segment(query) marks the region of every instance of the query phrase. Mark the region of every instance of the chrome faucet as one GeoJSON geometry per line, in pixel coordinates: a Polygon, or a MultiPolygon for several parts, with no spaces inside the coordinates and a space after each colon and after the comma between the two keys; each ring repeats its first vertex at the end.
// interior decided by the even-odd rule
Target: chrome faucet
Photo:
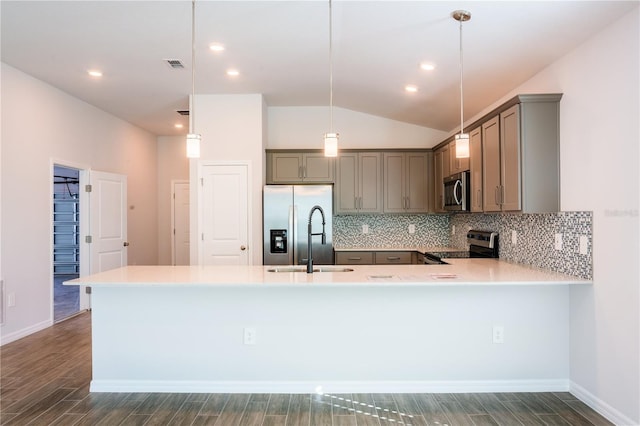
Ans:
{"type": "Polygon", "coordinates": [[[325,215],[323,209],[319,205],[315,205],[310,211],[309,215],[308,226],[308,245],[307,268],[307,273],[313,273],[312,245],[312,237],[317,235],[321,235],[321,242],[323,245],[326,244],[325,222],[325,215]],[[312,233],[312,219],[313,215],[316,210],[319,210],[322,217],[322,233],[312,233]]]}

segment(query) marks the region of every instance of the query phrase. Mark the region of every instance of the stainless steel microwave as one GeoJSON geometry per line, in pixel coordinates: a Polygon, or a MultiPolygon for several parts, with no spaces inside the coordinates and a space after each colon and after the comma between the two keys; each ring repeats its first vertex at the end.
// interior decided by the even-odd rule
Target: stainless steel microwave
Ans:
{"type": "Polygon", "coordinates": [[[470,174],[467,170],[450,176],[443,179],[444,205],[444,209],[448,211],[469,211],[471,206],[470,197],[471,193],[470,186],[470,174]]]}

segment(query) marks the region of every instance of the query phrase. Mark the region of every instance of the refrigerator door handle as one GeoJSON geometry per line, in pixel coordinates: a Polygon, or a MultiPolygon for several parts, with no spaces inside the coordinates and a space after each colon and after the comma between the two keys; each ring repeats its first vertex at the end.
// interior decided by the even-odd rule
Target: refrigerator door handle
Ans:
{"type": "Polygon", "coordinates": [[[296,253],[296,257],[298,257],[298,247],[297,224],[297,205],[289,205],[289,242],[288,257],[289,265],[294,265],[294,259],[293,254],[295,250],[296,253]],[[293,239],[292,236],[293,233],[293,239]]]}

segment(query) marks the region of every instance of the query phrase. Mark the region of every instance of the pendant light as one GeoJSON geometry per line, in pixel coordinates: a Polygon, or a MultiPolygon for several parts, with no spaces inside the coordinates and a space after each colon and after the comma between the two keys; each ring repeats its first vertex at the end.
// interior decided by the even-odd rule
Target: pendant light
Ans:
{"type": "Polygon", "coordinates": [[[324,155],[327,157],[336,157],[338,152],[338,140],[339,134],[333,131],[333,63],[332,40],[332,0],[329,0],[329,69],[330,97],[330,132],[324,134],[324,155]]]}
{"type": "Polygon", "coordinates": [[[195,100],[195,48],[195,0],[192,0],[192,21],[191,23],[192,31],[192,84],[189,111],[189,133],[186,140],[186,154],[188,158],[200,158],[200,153],[201,135],[194,132],[195,114],[194,108],[195,100]]]}
{"type": "Polygon", "coordinates": [[[462,31],[462,22],[467,21],[471,19],[471,13],[464,10],[457,10],[452,13],[452,17],[460,23],[460,45],[459,49],[460,53],[460,133],[455,136],[455,146],[456,158],[469,158],[470,154],[469,143],[469,133],[464,133],[463,104],[464,106],[463,95],[463,54],[462,31]]]}

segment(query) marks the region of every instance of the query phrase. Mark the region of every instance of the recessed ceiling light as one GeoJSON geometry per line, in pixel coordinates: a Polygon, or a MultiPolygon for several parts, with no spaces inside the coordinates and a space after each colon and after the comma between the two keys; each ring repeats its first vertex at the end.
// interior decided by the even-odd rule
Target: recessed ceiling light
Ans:
{"type": "Polygon", "coordinates": [[[418,87],[414,85],[406,85],[405,87],[405,91],[412,93],[414,93],[418,91],[418,87]]]}
{"type": "Polygon", "coordinates": [[[238,70],[234,69],[230,69],[226,71],[227,75],[234,77],[239,75],[240,74],[238,70]]]}
{"type": "Polygon", "coordinates": [[[182,129],[183,128],[183,124],[178,123],[173,126],[178,129],[182,129]]]}
{"type": "Polygon", "coordinates": [[[219,43],[213,43],[209,45],[210,50],[211,50],[215,52],[221,52],[225,50],[225,46],[219,43]]]}
{"type": "Polygon", "coordinates": [[[435,69],[435,65],[431,63],[425,62],[424,62],[420,64],[420,68],[423,70],[427,71],[431,71],[435,69]]]}
{"type": "Polygon", "coordinates": [[[93,77],[102,77],[103,75],[101,71],[97,70],[87,70],[88,74],[93,77]]]}

